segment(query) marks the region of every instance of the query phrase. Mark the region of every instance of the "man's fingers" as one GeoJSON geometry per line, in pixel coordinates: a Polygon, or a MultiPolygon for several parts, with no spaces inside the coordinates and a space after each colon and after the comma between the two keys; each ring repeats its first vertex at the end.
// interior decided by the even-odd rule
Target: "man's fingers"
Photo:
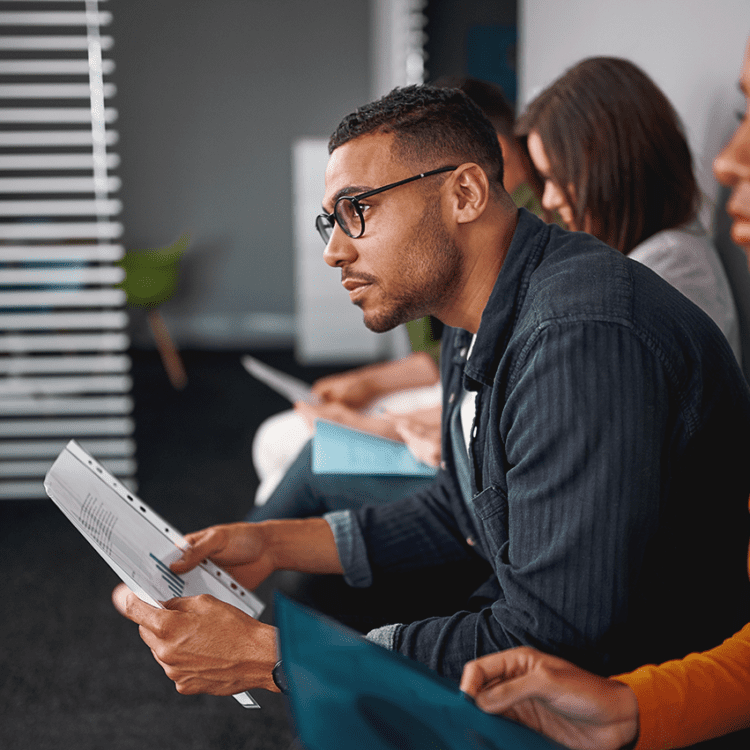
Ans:
{"type": "Polygon", "coordinates": [[[112,591],[112,601],[116,609],[124,616],[134,622],[147,627],[152,627],[158,623],[158,616],[161,610],[150,605],[144,602],[125,585],[121,583],[112,591]]]}
{"type": "Polygon", "coordinates": [[[165,609],[172,611],[183,612],[192,612],[204,609],[213,602],[219,601],[210,594],[202,594],[200,595],[185,597],[177,597],[163,602],[165,609]]]}
{"type": "Polygon", "coordinates": [[[189,572],[204,560],[220,550],[223,545],[223,540],[219,539],[217,534],[211,529],[206,529],[201,531],[191,533],[185,536],[189,546],[182,550],[182,556],[170,565],[170,569],[177,574],[189,572]]]}
{"type": "Polygon", "coordinates": [[[177,574],[187,573],[194,568],[209,556],[199,549],[197,550],[191,547],[182,551],[182,556],[168,566],[172,571],[177,574]]]}

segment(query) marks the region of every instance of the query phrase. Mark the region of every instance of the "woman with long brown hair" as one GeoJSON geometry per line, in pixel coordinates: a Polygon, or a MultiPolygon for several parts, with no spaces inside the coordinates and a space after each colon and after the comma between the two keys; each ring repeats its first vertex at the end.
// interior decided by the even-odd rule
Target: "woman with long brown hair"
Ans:
{"type": "Polygon", "coordinates": [[[700,196],[694,173],[690,150],[676,113],[665,95],[639,67],[627,60],[610,57],[592,57],[577,63],[536,97],[517,121],[516,134],[525,145],[534,166],[544,184],[542,202],[544,209],[557,212],[570,229],[589,232],[621,252],[651,268],[711,316],[728,339],[736,356],[740,357],[739,326],[735,303],[721,260],[697,218],[700,196]]]}

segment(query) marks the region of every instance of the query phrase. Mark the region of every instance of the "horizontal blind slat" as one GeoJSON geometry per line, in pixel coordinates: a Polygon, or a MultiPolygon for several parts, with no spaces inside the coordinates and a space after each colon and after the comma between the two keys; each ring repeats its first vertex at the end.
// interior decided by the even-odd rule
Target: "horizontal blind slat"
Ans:
{"type": "Polygon", "coordinates": [[[80,223],[76,222],[64,223],[51,222],[29,223],[0,224],[0,239],[4,240],[41,239],[77,240],[86,238],[101,239],[116,239],[122,234],[123,228],[121,223],[103,221],[94,223],[80,223]]]}
{"type": "MultiPolygon", "coordinates": [[[[34,36],[0,36],[0,50],[18,51],[23,50],[80,50],[84,51],[88,49],[88,40],[87,36],[61,35],[36,35],[34,36]]],[[[109,36],[102,36],[99,41],[103,50],[111,49],[113,45],[113,38],[109,36]]]]}
{"type": "Polygon", "coordinates": [[[49,199],[51,200],[0,200],[0,216],[30,216],[34,217],[47,216],[83,216],[116,215],[122,211],[122,202],[117,199],[71,200],[62,201],[49,199]]]}
{"type": "MultiPolygon", "coordinates": [[[[0,193],[84,193],[105,192],[110,193],[118,191],[121,186],[121,179],[110,175],[101,185],[97,185],[95,178],[91,177],[28,177],[18,178],[0,177],[0,193]]],[[[0,142],[2,138],[0,133],[0,142]]]]}
{"type": "MultiPolygon", "coordinates": [[[[95,165],[95,160],[92,153],[75,153],[73,154],[6,154],[0,155],[0,170],[38,170],[93,169],[95,165]]],[[[104,162],[107,168],[113,168],[118,166],[120,160],[118,154],[108,153],[104,162]]]]}
{"type": "MultiPolygon", "coordinates": [[[[0,132],[0,147],[22,146],[37,147],[78,146],[93,146],[93,137],[91,129],[81,130],[62,130],[58,131],[50,130],[6,131],[0,132]]],[[[104,134],[105,145],[114,145],[120,140],[117,131],[109,130],[104,134]]]]}
{"type": "MultiPolygon", "coordinates": [[[[0,75],[89,75],[89,63],[87,59],[71,60],[61,59],[53,60],[0,60],[0,75]]],[[[106,59],[102,61],[102,74],[111,74],[115,69],[114,60],[106,59]]]]}
{"type": "Polygon", "coordinates": [[[107,244],[71,245],[36,245],[0,246],[0,263],[31,262],[46,262],[62,263],[86,261],[101,262],[120,260],[124,255],[124,249],[122,245],[107,244]]]}
{"type": "Polygon", "coordinates": [[[96,12],[89,14],[85,11],[0,11],[0,25],[21,26],[86,26],[91,23],[95,23],[101,26],[108,25],[112,22],[112,14],[107,11],[96,12]]]}
{"type": "Polygon", "coordinates": [[[14,398],[6,397],[0,399],[0,416],[34,416],[45,415],[49,416],[68,415],[127,415],[132,412],[133,404],[132,398],[125,396],[111,396],[107,397],[65,398],[54,397],[42,398],[22,397],[14,398]]]}
{"type": "Polygon", "coordinates": [[[10,419],[0,421],[0,437],[37,437],[68,436],[73,439],[83,435],[93,436],[130,436],[134,429],[133,420],[129,418],[115,417],[104,418],[43,420],[35,419],[23,420],[10,419]]]}
{"type": "MultiPolygon", "coordinates": [[[[0,441],[0,458],[9,458],[40,457],[55,458],[65,447],[68,439],[47,440],[41,439],[37,440],[0,441]]],[[[127,457],[135,454],[135,444],[133,440],[128,438],[104,438],[91,440],[83,439],[79,441],[82,447],[89,453],[98,457],[118,456],[127,457]]]]}
{"type": "Polygon", "coordinates": [[[128,323],[127,313],[123,310],[86,313],[46,313],[32,312],[24,314],[12,315],[0,314],[0,330],[29,331],[44,331],[65,329],[72,330],[122,330],[126,328],[128,323]]]}
{"type": "MultiPolygon", "coordinates": [[[[4,480],[11,478],[39,477],[43,479],[50,467],[49,463],[45,461],[20,461],[8,462],[0,461],[0,477],[4,480]]],[[[110,459],[107,463],[105,467],[109,472],[119,477],[132,475],[136,469],[136,462],[132,459],[110,459]]]]}
{"type": "Polygon", "coordinates": [[[90,267],[74,269],[15,269],[4,270],[0,267],[0,286],[14,285],[21,286],[56,285],[109,284],[119,284],[125,279],[125,270],[117,266],[105,266],[103,267],[90,267]]]}
{"type": "Polygon", "coordinates": [[[118,289],[105,289],[99,290],[45,291],[40,292],[16,291],[0,292],[0,308],[47,307],[80,307],[103,306],[119,306],[124,304],[126,299],[125,291],[118,289]]]}
{"type": "Polygon", "coordinates": [[[110,352],[127,350],[130,343],[129,335],[123,333],[106,333],[102,334],[68,334],[34,335],[0,334],[0,352],[12,353],[17,352],[25,353],[36,352],[90,352],[103,351],[110,352]]]}
{"type": "MultiPolygon", "coordinates": [[[[0,99],[76,99],[83,98],[88,100],[90,96],[90,86],[86,83],[23,83],[21,84],[0,84],[0,99]]],[[[116,94],[116,86],[111,83],[105,83],[102,88],[102,93],[105,98],[110,98],[116,94]]]]}
{"type": "Polygon", "coordinates": [[[27,394],[72,394],[95,393],[126,393],[130,391],[132,384],[132,378],[127,375],[92,375],[71,377],[64,376],[56,377],[8,377],[0,379],[0,403],[3,397],[27,394]]]}
{"type": "Polygon", "coordinates": [[[87,356],[55,356],[51,357],[43,356],[29,357],[17,356],[0,358],[0,374],[13,375],[41,373],[89,373],[128,372],[132,363],[127,355],[89,355],[87,356]]]}
{"type": "MultiPolygon", "coordinates": [[[[15,107],[0,109],[0,122],[19,123],[37,123],[48,122],[71,123],[84,123],[91,122],[91,109],[72,107],[35,107],[22,108],[15,107]]],[[[103,114],[104,121],[109,124],[117,120],[117,111],[113,108],[105,108],[103,114]]],[[[0,49],[2,49],[2,38],[0,38],[0,49]]]]}

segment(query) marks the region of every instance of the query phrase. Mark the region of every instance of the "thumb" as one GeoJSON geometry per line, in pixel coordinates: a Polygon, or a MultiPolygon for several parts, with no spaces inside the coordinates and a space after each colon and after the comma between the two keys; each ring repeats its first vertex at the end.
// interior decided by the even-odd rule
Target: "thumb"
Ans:
{"type": "Polygon", "coordinates": [[[120,614],[138,624],[144,624],[153,620],[154,614],[159,612],[159,609],[143,601],[122,582],[112,591],[111,598],[114,605],[120,614]]]}

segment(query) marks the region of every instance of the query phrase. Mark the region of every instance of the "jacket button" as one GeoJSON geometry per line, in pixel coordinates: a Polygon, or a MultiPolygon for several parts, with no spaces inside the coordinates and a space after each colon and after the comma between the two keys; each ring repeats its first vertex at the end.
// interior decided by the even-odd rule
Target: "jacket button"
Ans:
{"type": "Polygon", "coordinates": [[[472,547],[475,546],[475,542],[473,538],[472,537],[468,537],[466,540],[467,544],[472,547]]]}
{"type": "Polygon", "coordinates": [[[440,464],[440,469],[444,471],[447,470],[447,465],[445,461],[441,461],[440,464]]]}
{"type": "Polygon", "coordinates": [[[455,398],[455,393],[451,392],[449,395],[448,403],[451,404],[454,402],[455,398]]]}
{"type": "Polygon", "coordinates": [[[466,357],[468,350],[466,347],[462,347],[459,353],[459,354],[461,358],[466,358],[466,357]]]}

